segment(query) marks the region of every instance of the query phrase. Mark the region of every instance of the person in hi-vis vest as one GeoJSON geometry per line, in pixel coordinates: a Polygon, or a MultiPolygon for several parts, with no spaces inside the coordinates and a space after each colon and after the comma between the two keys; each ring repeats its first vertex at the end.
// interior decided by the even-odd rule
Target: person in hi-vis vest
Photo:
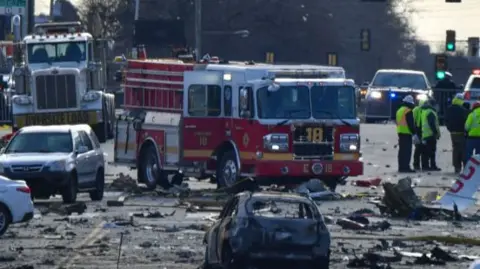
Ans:
{"type": "Polygon", "coordinates": [[[426,100],[420,100],[417,106],[412,110],[413,114],[416,131],[416,136],[414,136],[414,141],[415,148],[413,156],[413,169],[416,170],[420,170],[421,166],[420,164],[421,162],[421,158],[423,149],[423,145],[420,140],[421,134],[421,128],[420,121],[422,108],[426,100]]]}
{"type": "Polygon", "coordinates": [[[422,171],[441,171],[441,169],[437,166],[436,162],[436,158],[437,140],[440,139],[440,132],[438,116],[435,108],[437,104],[434,99],[431,99],[424,104],[421,115],[421,138],[423,146],[422,159],[422,171]]]}
{"type": "Polygon", "coordinates": [[[476,154],[480,154],[480,103],[476,102],[472,105],[472,109],[466,120],[465,125],[465,129],[467,136],[465,158],[464,162],[466,163],[472,157],[474,150],[476,154]]]}
{"type": "Polygon", "coordinates": [[[403,173],[407,173],[416,172],[410,168],[410,162],[412,153],[412,149],[413,143],[412,138],[416,133],[413,115],[412,111],[415,106],[414,98],[410,95],[407,95],[402,101],[400,108],[396,111],[396,122],[398,138],[398,168],[399,172],[403,173]]]}

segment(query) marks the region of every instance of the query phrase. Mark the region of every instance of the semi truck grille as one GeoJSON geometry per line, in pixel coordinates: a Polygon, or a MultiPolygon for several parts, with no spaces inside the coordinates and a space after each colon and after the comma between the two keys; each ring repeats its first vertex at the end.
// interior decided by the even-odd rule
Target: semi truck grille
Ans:
{"type": "Polygon", "coordinates": [[[73,108],[77,107],[77,101],[76,82],[75,75],[68,74],[66,75],[45,75],[37,76],[36,80],[37,107],[39,110],[44,109],[58,109],[73,108]]]}
{"type": "Polygon", "coordinates": [[[306,158],[328,160],[332,160],[333,158],[334,147],[333,138],[333,127],[304,126],[296,127],[293,133],[293,152],[296,158],[306,158]]]}

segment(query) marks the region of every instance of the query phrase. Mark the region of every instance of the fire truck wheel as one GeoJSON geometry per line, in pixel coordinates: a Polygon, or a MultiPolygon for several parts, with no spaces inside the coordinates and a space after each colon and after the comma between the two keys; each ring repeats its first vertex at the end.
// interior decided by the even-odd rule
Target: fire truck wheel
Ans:
{"type": "Polygon", "coordinates": [[[139,175],[140,173],[140,178],[142,183],[146,184],[148,189],[152,190],[156,188],[157,184],[161,183],[160,181],[164,180],[168,180],[168,178],[164,177],[164,174],[160,166],[160,165],[155,148],[151,143],[142,150],[140,155],[141,156],[139,175]]]}
{"type": "Polygon", "coordinates": [[[236,182],[239,177],[239,173],[235,155],[233,151],[226,151],[222,156],[220,163],[217,167],[216,175],[218,187],[227,187],[232,186],[236,182]]]}

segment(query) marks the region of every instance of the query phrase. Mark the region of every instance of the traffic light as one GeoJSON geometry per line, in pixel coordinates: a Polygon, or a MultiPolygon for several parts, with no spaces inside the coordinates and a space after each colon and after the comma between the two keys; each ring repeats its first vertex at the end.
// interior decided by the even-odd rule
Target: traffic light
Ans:
{"type": "Polygon", "coordinates": [[[368,29],[361,29],[360,33],[361,47],[361,51],[369,51],[370,49],[370,40],[371,42],[370,34],[370,30],[368,29]]]}
{"type": "Polygon", "coordinates": [[[445,72],[446,72],[448,67],[447,60],[447,56],[445,55],[435,55],[435,73],[436,77],[438,80],[442,80],[445,76],[445,72]]]}
{"type": "Polygon", "coordinates": [[[450,51],[452,52],[456,50],[456,44],[455,46],[456,40],[456,32],[453,30],[447,30],[446,33],[446,51],[450,51]]]}

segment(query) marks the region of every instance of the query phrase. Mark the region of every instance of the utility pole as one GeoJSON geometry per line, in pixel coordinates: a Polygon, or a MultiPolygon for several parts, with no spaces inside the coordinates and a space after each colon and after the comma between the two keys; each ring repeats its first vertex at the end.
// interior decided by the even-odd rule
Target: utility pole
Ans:
{"type": "Polygon", "coordinates": [[[201,3],[202,5],[202,0],[195,0],[195,43],[196,61],[200,61],[202,53],[201,51],[202,39],[202,8],[201,3]]]}

